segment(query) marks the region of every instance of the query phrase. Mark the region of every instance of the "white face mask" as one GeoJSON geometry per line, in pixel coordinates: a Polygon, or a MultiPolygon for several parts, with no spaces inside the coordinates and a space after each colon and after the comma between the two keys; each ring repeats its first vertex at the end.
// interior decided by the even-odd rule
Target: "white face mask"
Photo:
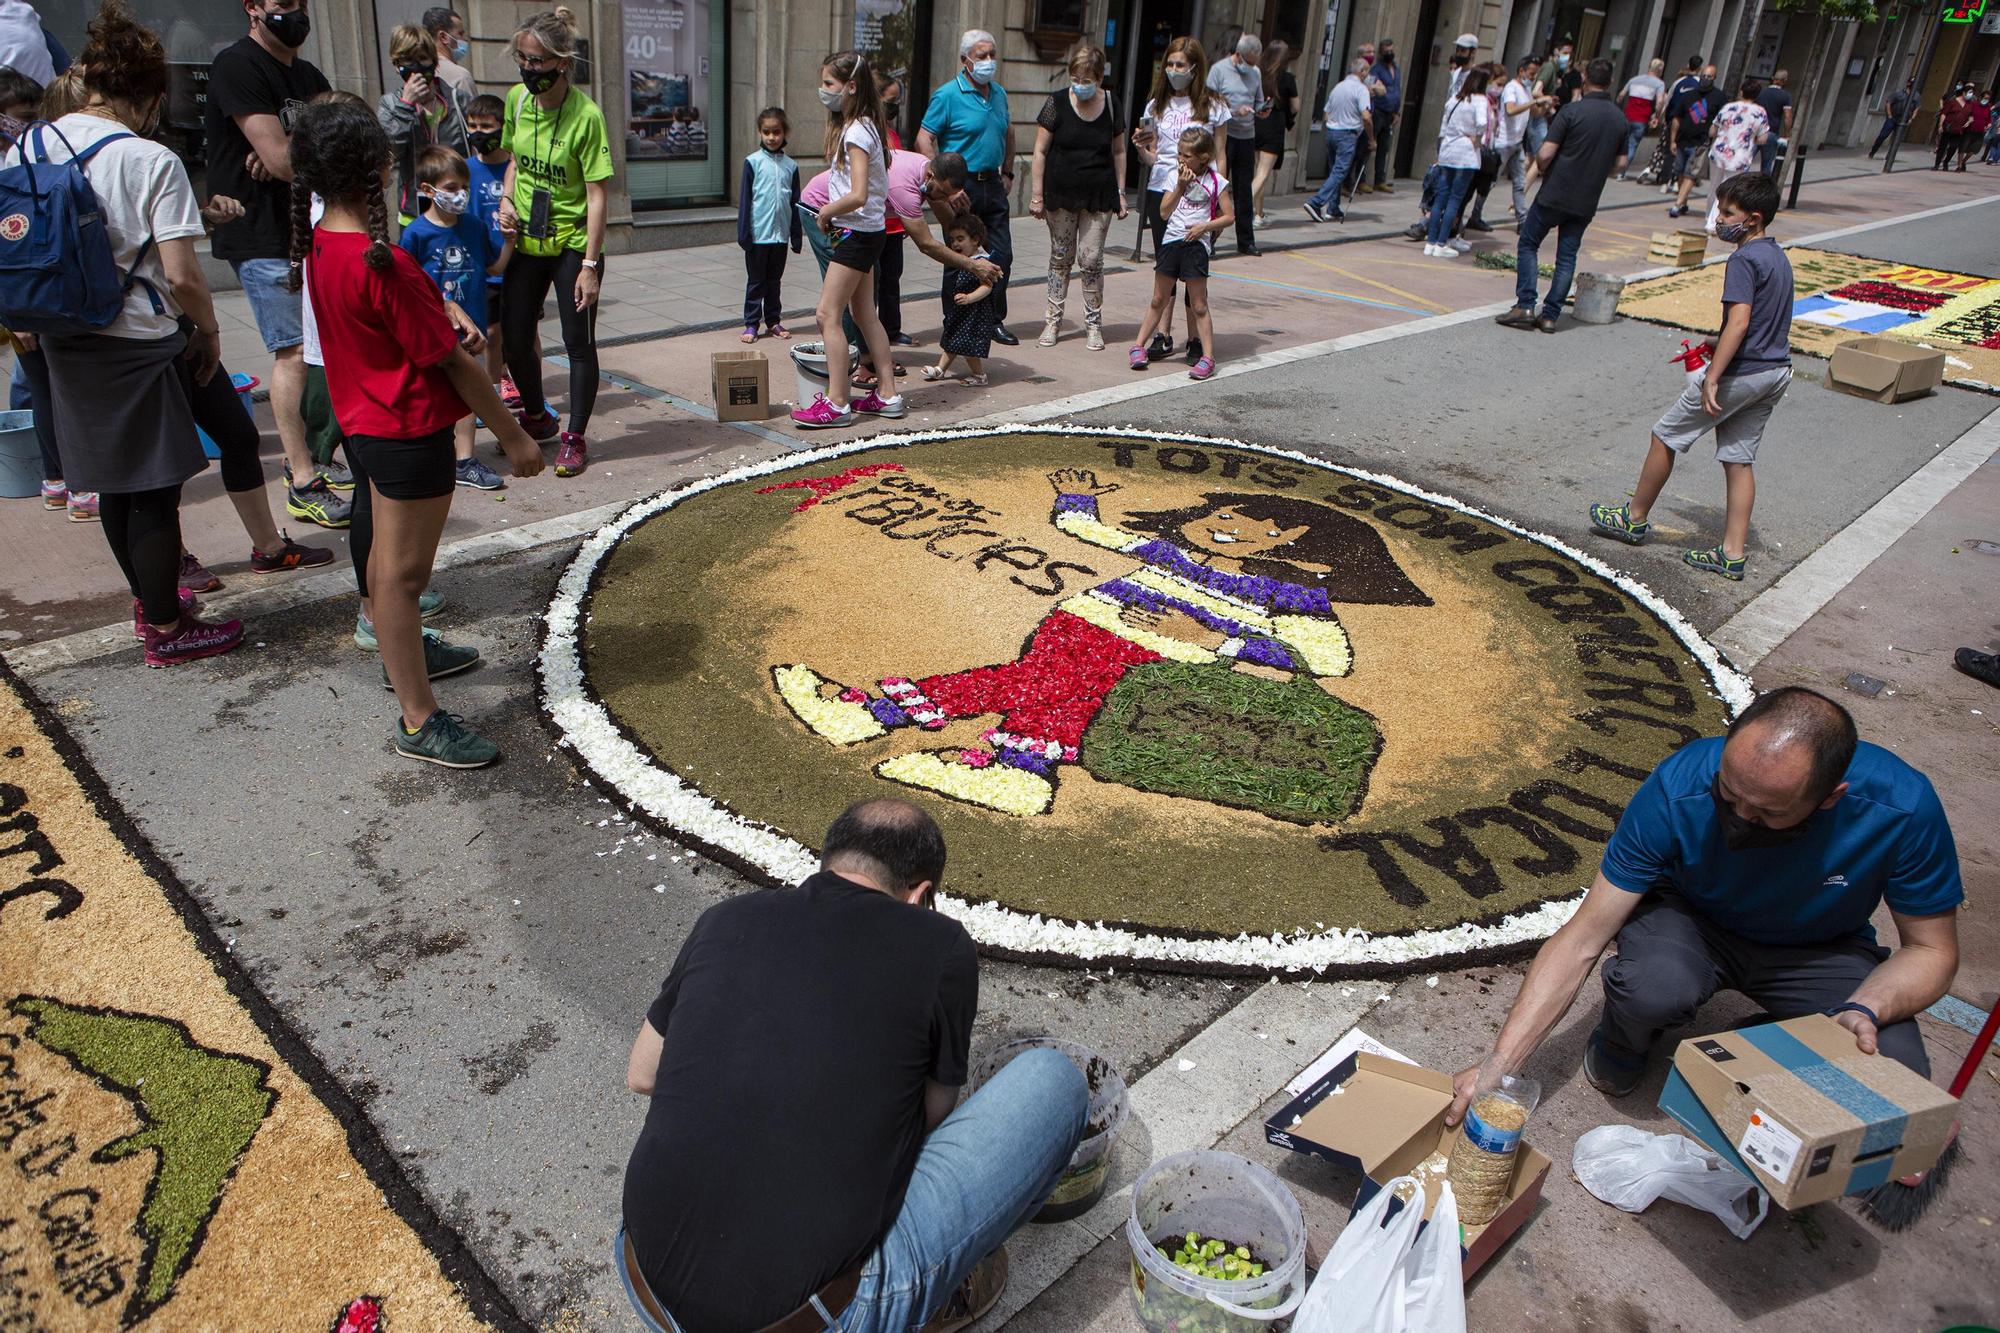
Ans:
{"type": "Polygon", "coordinates": [[[828,111],[839,111],[845,99],[845,90],[832,90],[822,87],[818,91],[819,100],[828,111]]]}
{"type": "Polygon", "coordinates": [[[991,82],[997,72],[997,59],[988,58],[974,61],[971,66],[971,74],[974,79],[983,85],[991,82]]]}
{"type": "Polygon", "coordinates": [[[434,208],[453,215],[463,215],[470,206],[470,189],[448,190],[435,190],[428,196],[434,208]]]}
{"type": "Polygon", "coordinates": [[[1165,71],[1168,84],[1177,91],[1183,90],[1190,84],[1192,77],[1192,70],[1170,70],[1165,71]]]}

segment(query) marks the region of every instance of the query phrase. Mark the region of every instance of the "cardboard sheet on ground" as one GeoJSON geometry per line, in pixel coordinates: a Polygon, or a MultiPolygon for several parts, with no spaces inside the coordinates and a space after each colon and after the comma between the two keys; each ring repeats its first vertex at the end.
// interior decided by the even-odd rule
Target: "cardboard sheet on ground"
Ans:
{"type": "Polygon", "coordinates": [[[169,1329],[321,1329],[365,1326],[371,1308],[387,1329],[462,1330],[524,1327],[450,1232],[430,1214],[358,1110],[256,990],[49,713],[0,667],[0,1326],[38,1330],[169,1329]]]}
{"type": "MultiPolygon", "coordinates": [[[[1809,248],[1790,248],[1786,253],[1793,267],[1795,292],[1790,342],[1795,351],[1828,358],[1842,344],[1858,338],[1886,337],[1943,351],[1945,382],[2000,392],[2000,280],[1809,248]]],[[[1719,328],[1725,264],[1718,262],[1687,271],[1629,283],[1620,304],[1620,312],[1640,319],[1711,334],[1719,328]]]]}

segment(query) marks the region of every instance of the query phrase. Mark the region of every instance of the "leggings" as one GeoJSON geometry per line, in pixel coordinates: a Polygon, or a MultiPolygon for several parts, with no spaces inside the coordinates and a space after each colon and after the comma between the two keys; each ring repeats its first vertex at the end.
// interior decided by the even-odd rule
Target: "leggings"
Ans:
{"type": "Polygon", "coordinates": [[[206,385],[196,384],[185,358],[181,363],[195,424],[211,438],[220,453],[220,470],[226,492],[237,493],[260,490],[266,482],[260,455],[261,434],[237,392],[228,369],[219,366],[206,385]]]}
{"type": "Polygon", "coordinates": [[[182,543],[179,510],[182,487],[178,484],[148,491],[100,494],[100,522],[109,545],[149,625],[175,624],[180,618],[178,580],[182,543]]]}
{"type": "Polygon", "coordinates": [[[901,288],[905,265],[906,232],[892,232],[887,235],[885,246],[874,271],[874,281],[878,317],[891,341],[902,334],[901,288]]]}
{"type": "Polygon", "coordinates": [[[1104,252],[1108,230],[1113,216],[1112,212],[1048,209],[1047,218],[1051,244],[1047,290],[1048,320],[1055,321],[1062,319],[1073,265],[1081,270],[1086,326],[1097,326],[1101,324],[1104,252]]]}
{"type": "Polygon", "coordinates": [[[557,256],[515,255],[505,272],[501,335],[507,368],[520,393],[524,411],[532,411],[544,401],[543,365],[534,348],[543,305],[553,284],[555,288],[564,349],[569,361],[569,432],[585,434],[594,405],[600,377],[595,335],[597,304],[580,312],[575,309],[575,286],[584,256],[582,250],[568,250],[557,256]]]}
{"type": "Polygon", "coordinates": [[[1934,158],[1933,169],[1943,169],[1947,164],[1953,155],[1957,153],[1961,145],[1962,134],[1958,132],[1940,131],[1934,158]]]}

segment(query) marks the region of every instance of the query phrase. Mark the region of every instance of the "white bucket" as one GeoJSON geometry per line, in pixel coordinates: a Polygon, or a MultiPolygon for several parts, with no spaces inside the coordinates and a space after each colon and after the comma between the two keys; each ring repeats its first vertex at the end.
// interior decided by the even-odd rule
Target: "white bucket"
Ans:
{"type": "MultiPolygon", "coordinates": [[[[815,341],[794,344],[791,350],[791,359],[795,377],[796,404],[801,407],[809,405],[817,394],[827,393],[830,380],[824,343],[815,341]]],[[[849,364],[851,368],[860,355],[860,348],[849,344],[849,364]]]]}
{"type": "Polygon", "coordinates": [[[1152,1333],[1199,1327],[1205,1333],[1256,1333],[1295,1311],[1306,1293],[1306,1229],[1295,1197],[1271,1172],[1243,1158],[1212,1150],[1199,1150],[1171,1156],[1151,1166],[1135,1184],[1125,1233],[1132,1251],[1131,1288],[1134,1307],[1142,1326],[1152,1333]],[[1184,1239],[1188,1231],[1248,1248],[1266,1270],[1262,1277],[1230,1281],[1202,1278],[1178,1267],[1156,1247],[1184,1239]]]}
{"type": "Polygon", "coordinates": [[[1048,1048],[1061,1052],[1085,1075],[1090,1091],[1085,1134],[1062,1176],[1034,1220],[1043,1223],[1064,1221],[1087,1213],[1101,1198],[1108,1182],[1112,1146],[1129,1115],[1129,1097],[1124,1079],[1107,1058],[1086,1046],[1051,1036],[1030,1036],[1003,1041],[986,1050],[973,1065],[967,1085],[975,1092],[1016,1056],[1032,1048],[1048,1048]]]}
{"type": "Polygon", "coordinates": [[[0,498],[22,498],[39,495],[42,478],[41,454],[30,410],[0,412],[0,498]]]}
{"type": "Polygon", "coordinates": [[[1608,325],[1615,319],[1619,302],[1626,283],[1623,277],[1598,273],[1581,273],[1577,279],[1572,312],[1577,322],[1596,325],[1608,325]]]}

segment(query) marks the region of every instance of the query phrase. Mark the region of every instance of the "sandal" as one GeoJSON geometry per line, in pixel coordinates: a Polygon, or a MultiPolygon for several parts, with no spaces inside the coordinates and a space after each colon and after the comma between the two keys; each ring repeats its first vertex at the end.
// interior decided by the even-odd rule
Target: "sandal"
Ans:
{"type": "Polygon", "coordinates": [[[968,375],[961,377],[960,383],[967,387],[986,387],[989,383],[989,377],[983,373],[978,375],[968,375]]]}
{"type": "Polygon", "coordinates": [[[740,338],[741,342],[747,344],[754,343],[757,339],[756,326],[745,326],[740,338]]]}
{"type": "Polygon", "coordinates": [[[773,337],[784,340],[790,339],[792,335],[784,326],[777,324],[768,325],[768,331],[773,337]]]}
{"type": "Polygon", "coordinates": [[[943,379],[949,372],[936,365],[927,365],[922,368],[921,375],[924,380],[933,382],[943,379]]]}

